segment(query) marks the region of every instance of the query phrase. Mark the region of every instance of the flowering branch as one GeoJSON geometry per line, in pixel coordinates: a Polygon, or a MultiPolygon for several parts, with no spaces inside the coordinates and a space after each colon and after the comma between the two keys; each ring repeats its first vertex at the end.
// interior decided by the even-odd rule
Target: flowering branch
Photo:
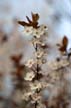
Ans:
{"type": "MultiPolygon", "coordinates": [[[[28,21],[28,23],[24,21],[18,21],[19,24],[23,26],[24,26],[24,35],[29,36],[31,35],[32,37],[31,42],[35,50],[36,61],[32,59],[27,61],[27,63],[25,63],[25,66],[31,70],[31,72],[27,72],[25,76],[24,75],[24,80],[29,84],[27,85],[31,88],[29,88],[29,92],[25,92],[23,96],[23,100],[29,101],[30,99],[30,103],[34,103],[35,107],[36,108],[41,108],[41,105],[44,108],[44,107],[49,108],[47,107],[51,108],[54,107],[52,108],[57,108],[59,104],[53,103],[55,99],[55,103],[56,102],[55,98],[56,96],[57,100],[57,103],[61,101],[62,100],[59,100],[65,97],[61,97],[58,100],[58,96],[62,96],[60,95],[65,92],[66,88],[64,91],[63,89],[65,86],[65,82],[64,78],[63,69],[70,65],[69,61],[67,59],[59,58],[54,61],[48,62],[47,63],[48,68],[53,71],[47,74],[49,75],[45,76],[45,75],[41,73],[42,69],[42,67],[41,66],[46,63],[46,59],[44,60],[46,54],[47,56],[46,50],[48,47],[48,46],[43,40],[44,37],[45,39],[45,35],[48,36],[47,34],[48,30],[47,26],[43,25],[40,25],[39,27],[38,23],[39,15],[37,14],[33,14],[32,12],[32,17],[31,21],[30,18],[28,16],[26,17],[28,21]],[[46,88],[47,90],[46,96],[45,94],[44,94],[46,98],[44,100],[42,95],[41,97],[41,94],[46,88]],[[57,93],[55,97],[54,96],[55,92],[56,90],[56,94],[57,93]],[[52,95],[50,98],[49,94],[53,94],[52,95]],[[62,85],[58,84],[61,83],[62,83],[62,85]],[[54,90],[50,89],[53,88],[54,90]],[[58,71],[60,72],[57,72],[58,71]],[[52,101],[53,99],[53,102],[52,101]]],[[[68,40],[66,36],[65,35],[62,41],[62,45],[58,44],[59,49],[58,50],[62,53],[60,54],[64,53],[63,54],[67,52],[67,50],[68,40]]],[[[62,57],[65,55],[61,55],[62,57]]],[[[65,102],[64,99],[63,101],[65,102]]]]}
{"type": "MultiPolygon", "coordinates": [[[[29,17],[26,17],[29,23],[27,23],[23,21],[22,22],[20,21],[17,22],[22,25],[23,27],[24,25],[24,34],[27,35],[32,35],[33,37],[31,41],[35,50],[36,62],[35,61],[36,66],[36,70],[34,71],[35,73],[34,72],[35,76],[31,77],[31,81],[34,81],[33,84],[37,82],[40,84],[38,81],[38,79],[39,81],[41,77],[42,79],[43,75],[40,73],[38,72],[42,69],[41,68],[39,65],[39,60],[42,64],[42,59],[44,55],[44,50],[43,49],[45,48],[41,48],[45,46],[45,43],[42,42],[41,39],[45,34],[48,29],[47,28],[45,25],[42,25],[38,26],[38,22],[39,16],[38,14],[33,14],[32,12],[32,19],[31,21],[29,17]]],[[[32,68],[32,67],[34,64],[33,60],[32,62],[31,60],[30,62],[25,65],[31,68],[30,69],[34,70],[32,68]]],[[[35,108],[37,107],[38,102],[39,101],[35,100],[35,108]]],[[[35,90],[35,95],[37,93],[38,95],[38,86],[35,90]]]]}

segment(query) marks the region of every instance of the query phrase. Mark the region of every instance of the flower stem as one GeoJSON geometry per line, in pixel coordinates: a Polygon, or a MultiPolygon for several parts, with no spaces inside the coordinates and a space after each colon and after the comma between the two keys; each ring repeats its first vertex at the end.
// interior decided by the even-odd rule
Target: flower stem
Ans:
{"type": "MultiPolygon", "coordinates": [[[[37,74],[36,72],[37,79],[38,81],[38,77],[39,69],[38,59],[40,58],[36,57],[37,61],[37,69],[36,67],[37,74]]],[[[37,53],[38,50],[38,44],[36,44],[36,48],[35,49],[37,53]]]]}

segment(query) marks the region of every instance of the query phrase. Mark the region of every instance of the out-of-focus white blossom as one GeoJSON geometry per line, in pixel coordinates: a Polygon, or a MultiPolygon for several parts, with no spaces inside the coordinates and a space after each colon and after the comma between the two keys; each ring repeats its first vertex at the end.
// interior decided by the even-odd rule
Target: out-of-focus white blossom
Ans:
{"type": "Polygon", "coordinates": [[[52,60],[54,61],[50,61],[47,63],[50,69],[55,70],[56,70],[60,68],[65,67],[69,65],[69,61],[65,59],[64,60],[60,60],[59,62],[52,60]]]}
{"type": "Polygon", "coordinates": [[[33,71],[26,73],[26,74],[24,78],[26,81],[32,81],[32,80],[35,76],[34,72],[33,71]]]}
{"type": "Polygon", "coordinates": [[[46,45],[46,44],[41,41],[38,39],[32,39],[32,41],[31,41],[34,46],[38,45],[42,46],[42,47],[46,45]]]}
{"type": "Polygon", "coordinates": [[[31,41],[34,46],[41,44],[42,43],[38,40],[34,39],[31,41]]]}
{"type": "Polygon", "coordinates": [[[44,36],[44,33],[48,30],[46,26],[45,25],[41,25],[40,27],[36,29],[36,28],[25,26],[24,29],[24,33],[23,31],[24,35],[30,36],[31,35],[37,37],[35,38],[40,38],[43,34],[44,36]]]}
{"type": "Polygon", "coordinates": [[[46,25],[41,25],[39,29],[41,30],[39,31],[44,31],[44,32],[48,31],[48,29],[46,25]]]}
{"type": "Polygon", "coordinates": [[[37,81],[33,83],[30,83],[30,88],[32,91],[39,90],[43,87],[42,86],[40,82],[37,81]]]}
{"type": "Polygon", "coordinates": [[[44,54],[44,52],[40,50],[36,52],[35,55],[36,57],[41,58],[44,54]]]}
{"type": "Polygon", "coordinates": [[[44,33],[44,31],[42,31],[38,28],[39,29],[34,29],[33,32],[33,36],[37,37],[35,38],[40,38],[44,33]]]}
{"type": "Polygon", "coordinates": [[[45,43],[41,43],[41,46],[45,46],[46,44],[45,43]]]}
{"type": "Polygon", "coordinates": [[[30,68],[34,65],[35,61],[33,59],[29,59],[25,65],[30,68]]]}
{"type": "Polygon", "coordinates": [[[24,35],[28,36],[32,35],[33,31],[33,27],[31,27],[25,26],[24,29],[23,34],[24,32],[24,35]]]}
{"type": "Polygon", "coordinates": [[[45,25],[41,25],[38,29],[33,29],[33,36],[36,36],[34,37],[39,38],[43,35],[44,35],[44,32],[45,34],[47,30],[48,30],[46,26],[45,25]]]}

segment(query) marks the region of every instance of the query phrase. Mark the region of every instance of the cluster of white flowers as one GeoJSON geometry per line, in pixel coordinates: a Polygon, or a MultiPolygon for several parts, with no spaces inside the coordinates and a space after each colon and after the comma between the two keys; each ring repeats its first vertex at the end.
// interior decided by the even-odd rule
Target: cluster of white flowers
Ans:
{"type": "MultiPolygon", "coordinates": [[[[63,57],[62,55],[58,58],[54,60],[48,61],[47,58],[45,58],[49,52],[46,52],[50,50],[46,48],[50,48],[49,45],[50,47],[49,43],[44,43],[46,42],[45,39],[46,41],[45,37],[45,33],[48,37],[47,33],[48,29],[45,25],[41,25],[36,27],[32,25],[26,26],[28,25],[24,26],[24,35],[30,36],[34,37],[31,40],[31,42],[35,50],[34,54],[35,58],[33,59],[29,59],[25,64],[26,67],[29,68],[30,71],[26,72],[24,76],[24,80],[29,83],[28,84],[29,90],[25,91],[22,97],[22,99],[28,101],[30,98],[30,104],[32,100],[32,103],[36,103],[36,102],[40,104],[37,104],[37,108],[43,108],[50,107],[50,106],[54,107],[53,103],[54,103],[55,100],[56,103],[56,98],[52,103],[51,101],[52,97],[56,94],[58,96],[60,92],[61,89],[62,91],[64,86],[63,85],[61,88],[60,83],[62,84],[62,83],[65,84],[64,82],[61,83],[62,80],[63,82],[64,80],[65,82],[63,74],[64,75],[62,71],[65,71],[61,69],[63,69],[67,67],[70,63],[68,59],[66,58],[60,58],[63,57]],[[43,64],[45,64],[46,63],[48,71],[47,69],[47,75],[45,75],[43,69],[44,65],[43,64]],[[46,104],[43,104],[43,102],[41,102],[41,100],[45,100],[45,103],[46,104]],[[51,102],[51,105],[47,106],[48,105],[44,105],[47,104],[50,104],[51,102]],[[50,102],[48,103],[46,103],[48,101],[50,102]],[[44,96],[45,99],[43,99],[44,96]],[[43,65],[43,67],[41,66],[43,65]]],[[[34,25],[36,24],[34,23],[33,23],[34,25]]]]}
{"type": "Polygon", "coordinates": [[[38,39],[37,40],[33,38],[32,41],[33,45],[36,46],[36,44],[43,46],[47,45],[38,39]]]}
{"type": "Polygon", "coordinates": [[[32,101],[34,101],[34,102],[41,99],[41,93],[39,91],[38,93],[36,92],[37,90],[40,91],[40,90],[45,88],[49,86],[49,84],[47,82],[46,85],[44,81],[44,83],[42,82],[36,81],[33,83],[34,82],[29,83],[29,88],[30,86],[29,91],[25,92],[22,97],[23,100],[28,100],[30,96],[32,97],[32,101]]]}
{"type": "Polygon", "coordinates": [[[36,93],[36,90],[40,90],[42,88],[41,83],[36,81],[37,82],[32,83],[32,82],[28,85],[30,86],[29,91],[25,92],[22,97],[23,100],[28,100],[31,95],[32,99],[33,100],[35,100],[33,101],[40,99],[40,95],[38,96],[39,93],[36,93]]]}
{"type": "Polygon", "coordinates": [[[68,66],[70,64],[68,60],[67,59],[63,59],[59,61],[53,60],[54,61],[49,61],[47,64],[50,69],[52,70],[56,70],[61,68],[64,67],[68,66]]]}
{"type": "MultiPolygon", "coordinates": [[[[33,39],[31,41],[35,50],[35,53],[34,54],[36,58],[36,60],[32,59],[30,59],[25,63],[25,67],[26,66],[30,69],[32,69],[32,67],[37,66],[38,63],[38,65],[42,64],[42,60],[44,63],[45,61],[43,61],[43,59],[44,54],[45,54],[43,49],[41,48],[41,49],[39,48],[35,48],[38,47],[39,44],[40,48],[41,46],[45,46],[45,42],[44,44],[43,40],[41,40],[41,36],[45,36],[43,35],[47,32],[48,28],[44,25],[42,25],[37,28],[30,27],[26,26],[24,28],[24,34],[29,36],[32,35],[33,37],[33,39]]],[[[29,91],[23,94],[22,100],[23,99],[24,100],[28,100],[31,95],[32,101],[33,102],[35,103],[37,100],[37,102],[41,99],[41,95],[40,92],[38,94],[37,91],[42,91],[40,90],[43,89],[47,87],[48,85],[45,81],[43,84],[43,81],[41,82],[36,79],[35,80],[33,83],[32,79],[33,81],[33,77],[34,79],[36,75],[36,71],[34,72],[31,70],[31,71],[26,73],[24,77],[24,78],[25,81],[29,81],[29,86],[28,84],[29,88],[29,91]]],[[[41,103],[40,101],[39,103],[41,103]]],[[[37,107],[39,107],[38,105],[37,107]]]]}
{"type": "Polygon", "coordinates": [[[41,36],[45,34],[45,33],[48,29],[45,25],[41,25],[40,27],[36,29],[36,28],[25,26],[24,28],[24,32],[23,30],[24,35],[30,36],[31,35],[37,37],[35,38],[40,38],[41,36]]]}

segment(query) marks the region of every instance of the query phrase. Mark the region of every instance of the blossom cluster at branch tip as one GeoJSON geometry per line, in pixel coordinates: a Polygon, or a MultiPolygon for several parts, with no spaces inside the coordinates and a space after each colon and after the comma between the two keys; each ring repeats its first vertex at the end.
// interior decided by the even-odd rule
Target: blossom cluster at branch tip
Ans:
{"type": "Polygon", "coordinates": [[[36,29],[36,28],[25,26],[24,28],[24,32],[23,30],[24,35],[29,36],[31,35],[37,38],[39,38],[45,34],[47,32],[45,31],[49,31],[48,30],[47,26],[43,25],[40,26],[40,27],[36,29]]]}

